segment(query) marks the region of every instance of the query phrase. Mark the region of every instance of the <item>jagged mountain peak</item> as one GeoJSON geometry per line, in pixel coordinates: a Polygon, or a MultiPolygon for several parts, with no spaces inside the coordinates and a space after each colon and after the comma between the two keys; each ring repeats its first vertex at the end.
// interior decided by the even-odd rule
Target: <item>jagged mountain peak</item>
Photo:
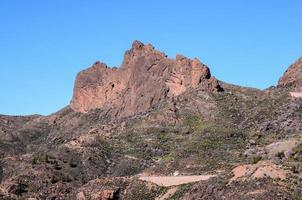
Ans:
{"type": "Polygon", "coordinates": [[[123,63],[120,68],[108,68],[106,64],[97,61],[93,66],[79,73],[76,78],[73,98],[70,105],[75,111],[86,112],[93,109],[100,108],[110,109],[112,116],[127,116],[146,111],[153,106],[162,101],[179,95],[191,88],[202,87],[207,91],[216,92],[221,90],[219,83],[211,74],[209,68],[197,59],[190,59],[180,55],[177,55],[175,60],[167,57],[164,53],[157,50],[150,44],[146,45],[138,41],[134,41],[131,49],[125,52],[123,63]]]}

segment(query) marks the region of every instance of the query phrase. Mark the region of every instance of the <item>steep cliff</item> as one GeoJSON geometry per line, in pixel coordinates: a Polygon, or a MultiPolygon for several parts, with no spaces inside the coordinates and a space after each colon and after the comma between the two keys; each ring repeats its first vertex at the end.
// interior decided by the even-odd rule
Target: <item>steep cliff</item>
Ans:
{"type": "Polygon", "coordinates": [[[205,90],[213,92],[217,92],[222,90],[217,80],[212,76],[208,67],[203,64],[197,59],[192,60],[178,54],[175,60],[169,58],[163,53],[154,49],[152,45],[145,45],[139,41],[135,41],[130,50],[126,51],[121,68],[110,68],[105,64],[97,62],[91,67],[79,73],[76,79],[73,98],[71,102],[71,106],[75,111],[84,112],[98,108],[108,109],[111,115],[115,117],[123,117],[146,111],[160,102],[164,100],[168,100],[192,88],[201,87],[205,90]]]}

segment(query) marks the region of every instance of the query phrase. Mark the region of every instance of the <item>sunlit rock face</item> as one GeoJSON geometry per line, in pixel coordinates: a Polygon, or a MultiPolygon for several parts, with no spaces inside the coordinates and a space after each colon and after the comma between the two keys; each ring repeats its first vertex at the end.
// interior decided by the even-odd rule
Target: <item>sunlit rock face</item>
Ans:
{"type": "Polygon", "coordinates": [[[178,54],[175,59],[170,59],[162,52],[155,50],[153,46],[149,44],[145,45],[139,41],[135,41],[130,50],[126,51],[122,65],[118,68],[110,68],[104,63],[97,62],[89,68],[79,73],[76,78],[73,97],[70,105],[73,110],[80,112],[87,112],[94,109],[100,108],[108,110],[111,116],[116,117],[124,117],[146,111],[161,101],[168,100],[183,93],[189,89],[199,87],[210,92],[218,92],[222,90],[217,80],[212,76],[208,67],[203,64],[197,59],[189,59],[178,54]]]}
{"type": "Polygon", "coordinates": [[[284,74],[280,79],[278,85],[280,87],[286,87],[290,88],[293,92],[302,92],[302,57],[300,57],[297,61],[288,68],[284,74]]]}

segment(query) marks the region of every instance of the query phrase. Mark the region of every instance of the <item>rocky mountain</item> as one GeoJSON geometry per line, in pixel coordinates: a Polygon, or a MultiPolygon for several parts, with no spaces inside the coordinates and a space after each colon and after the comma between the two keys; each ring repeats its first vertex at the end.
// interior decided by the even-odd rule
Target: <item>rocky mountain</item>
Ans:
{"type": "Polygon", "coordinates": [[[217,92],[222,90],[217,80],[211,76],[209,68],[203,64],[197,59],[192,60],[178,54],[175,60],[168,58],[165,54],[154,49],[152,45],[146,45],[136,40],[132,45],[132,48],[125,53],[123,64],[120,68],[110,68],[104,63],[97,62],[90,68],[79,73],[76,79],[73,98],[70,105],[73,110],[81,112],[86,112],[98,108],[107,109],[111,116],[118,117],[126,117],[137,113],[144,112],[161,102],[179,95],[192,88],[201,87],[208,91],[217,92]]]}
{"type": "Polygon", "coordinates": [[[289,67],[279,81],[278,86],[283,87],[289,87],[296,91],[296,92],[300,91],[301,93],[302,87],[302,57],[300,57],[296,62],[289,67]]]}
{"type": "Polygon", "coordinates": [[[53,200],[70,199],[84,200],[151,199],[163,200],[168,199],[239,199],[301,199],[302,173],[302,99],[291,94],[300,90],[301,59],[290,67],[280,80],[278,86],[262,90],[237,86],[216,80],[211,74],[209,68],[196,59],[190,59],[179,55],[173,60],[150,45],[135,41],[130,50],[125,53],[124,60],[120,68],[111,68],[99,62],[78,74],[76,78],[73,97],[70,104],[61,110],[49,116],[0,116],[0,199],[49,199],[53,200]]]}

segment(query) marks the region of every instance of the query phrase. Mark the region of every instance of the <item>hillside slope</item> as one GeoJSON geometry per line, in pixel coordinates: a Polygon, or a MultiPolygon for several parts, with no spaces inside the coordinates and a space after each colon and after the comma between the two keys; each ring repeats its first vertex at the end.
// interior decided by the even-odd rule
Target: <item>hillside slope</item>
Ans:
{"type": "Polygon", "coordinates": [[[282,86],[261,90],[236,86],[218,81],[210,73],[210,69],[196,59],[189,59],[179,55],[176,60],[170,59],[150,45],[145,45],[136,41],[130,50],[126,52],[123,64],[119,69],[108,68],[105,64],[97,63],[77,76],[73,99],[71,105],[49,116],[30,116],[26,117],[0,116],[0,137],[1,171],[0,199],[157,199],[299,199],[301,194],[302,156],[302,142],[301,138],[302,120],[302,99],[291,97],[289,87],[281,81],[282,86]],[[175,185],[155,184],[159,181],[169,181],[171,176],[180,183],[175,185]]]}

